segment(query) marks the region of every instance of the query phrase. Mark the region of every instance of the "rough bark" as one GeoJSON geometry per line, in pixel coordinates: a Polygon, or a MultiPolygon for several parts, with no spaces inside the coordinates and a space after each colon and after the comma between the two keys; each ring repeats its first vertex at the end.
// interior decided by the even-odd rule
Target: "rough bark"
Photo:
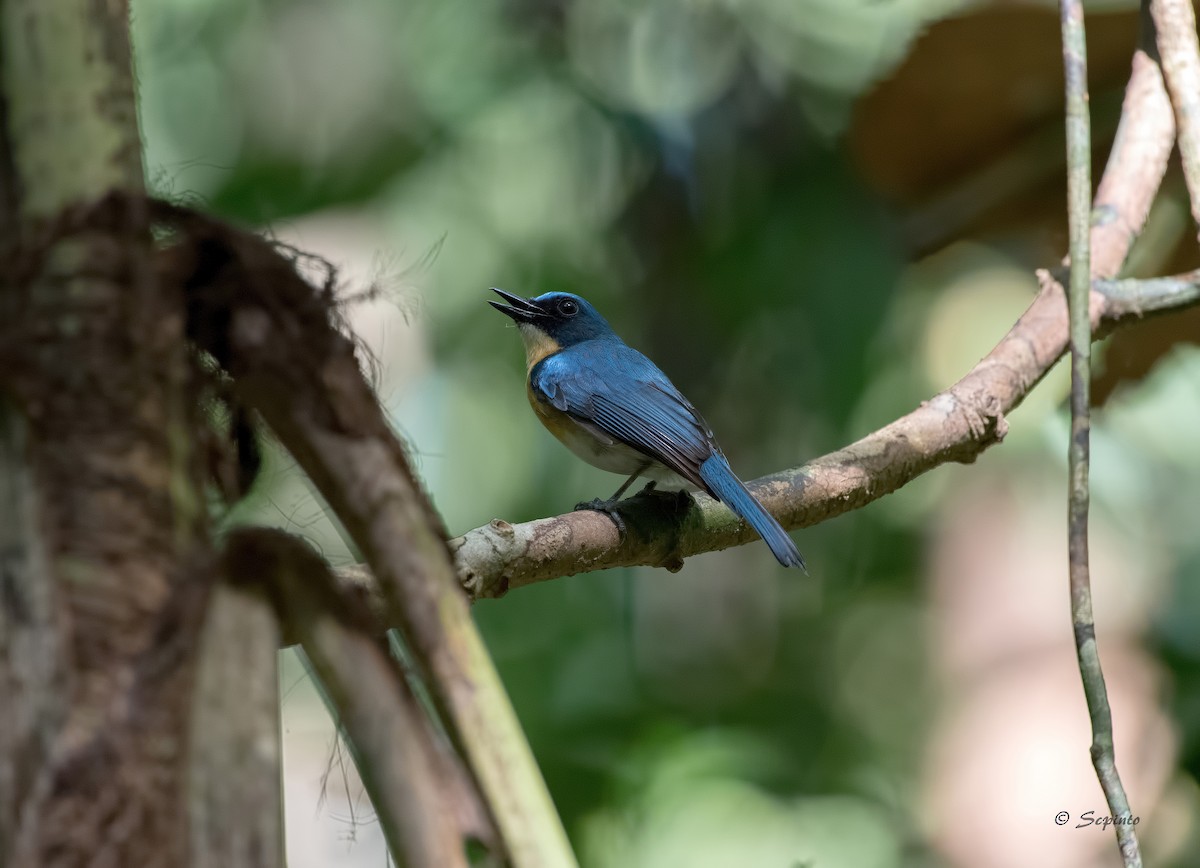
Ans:
{"type": "MultiPolygon", "coordinates": [[[[19,744],[6,744],[3,804],[20,806],[14,824],[0,819],[0,860],[13,866],[176,865],[186,860],[185,769],[193,653],[213,565],[205,541],[201,473],[191,441],[197,413],[187,398],[189,379],[181,296],[161,291],[154,278],[147,211],[131,196],[95,209],[91,204],[109,192],[141,193],[142,174],[125,6],[88,0],[6,0],[0,8],[8,161],[4,190],[14,192],[18,225],[5,240],[19,245],[3,277],[2,380],[26,439],[5,457],[19,479],[22,540],[7,584],[16,589],[0,600],[6,622],[22,625],[27,639],[62,652],[46,661],[56,677],[54,707],[47,708],[41,689],[26,682],[4,700],[27,729],[17,737],[37,750],[22,756],[19,744]]],[[[20,650],[8,644],[0,668],[12,670],[0,680],[22,680],[20,650]]]]}

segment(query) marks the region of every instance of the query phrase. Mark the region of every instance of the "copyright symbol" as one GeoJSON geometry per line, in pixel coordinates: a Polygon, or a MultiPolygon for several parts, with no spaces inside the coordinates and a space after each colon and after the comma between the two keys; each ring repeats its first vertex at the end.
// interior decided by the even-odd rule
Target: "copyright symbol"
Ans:
{"type": "Polygon", "coordinates": [[[1057,825],[1062,826],[1066,824],[1069,820],[1069,815],[1067,811],[1062,811],[1055,815],[1054,821],[1057,825]]]}

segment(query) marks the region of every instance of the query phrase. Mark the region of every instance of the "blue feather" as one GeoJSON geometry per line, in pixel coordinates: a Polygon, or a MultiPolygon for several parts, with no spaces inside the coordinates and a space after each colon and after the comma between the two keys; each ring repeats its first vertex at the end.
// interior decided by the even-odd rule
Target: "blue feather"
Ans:
{"type": "Polygon", "coordinates": [[[673,470],[698,486],[699,465],[712,454],[712,433],[692,406],[650,360],[614,336],[609,339],[593,340],[572,346],[539,362],[530,372],[530,388],[557,409],[599,428],[673,470]]]}
{"type": "Polygon", "coordinates": [[[733,472],[723,455],[715,453],[700,465],[700,476],[714,495],[759,533],[782,566],[796,566],[806,571],[804,560],[792,539],[777,521],[762,506],[733,472]]]}

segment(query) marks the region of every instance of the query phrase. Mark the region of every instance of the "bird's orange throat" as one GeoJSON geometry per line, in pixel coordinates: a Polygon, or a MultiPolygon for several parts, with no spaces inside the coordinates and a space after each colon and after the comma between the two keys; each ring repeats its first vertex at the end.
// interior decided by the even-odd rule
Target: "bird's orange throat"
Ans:
{"type": "Polygon", "coordinates": [[[519,330],[525,347],[527,360],[527,373],[542,360],[561,351],[562,347],[558,342],[543,330],[534,325],[526,323],[520,323],[519,330]]]}

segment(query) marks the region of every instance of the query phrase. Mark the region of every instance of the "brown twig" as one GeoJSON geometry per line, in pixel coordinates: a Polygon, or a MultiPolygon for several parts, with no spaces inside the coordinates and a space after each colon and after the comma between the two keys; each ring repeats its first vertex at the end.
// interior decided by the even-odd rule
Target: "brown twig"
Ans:
{"type": "Polygon", "coordinates": [[[1195,14],[1191,0],[1150,0],[1149,4],[1157,34],[1157,42],[1163,71],[1174,112],[1185,178],[1189,192],[1193,218],[1200,225],[1200,45],[1198,45],[1195,14]]]}
{"type": "Polygon", "coordinates": [[[1097,646],[1090,577],[1088,536],[1090,439],[1090,396],[1092,325],[1089,307],[1091,288],[1090,216],[1091,212],[1091,139],[1087,92],[1087,54],[1082,0],[1062,0],[1061,9],[1066,98],[1068,218],[1070,241],[1069,325],[1071,369],[1068,510],[1069,580],[1072,626],[1080,673],[1092,726],[1091,758],[1109,807],[1124,864],[1129,868],[1140,868],[1142,862],[1128,802],[1116,765],[1111,710],[1097,646]]]}
{"type": "Polygon", "coordinates": [[[1139,44],[1134,54],[1130,79],[1126,88],[1121,117],[1105,170],[1095,192],[1092,210],[1091,250],[1091,274],[1098,278],[1112,278],[1118,274],[1135,237],[1140,233],[1166,170],[1175,137],[1175,119],[1165,86],[1147,0],[1143,0],[1139,44]]]}

